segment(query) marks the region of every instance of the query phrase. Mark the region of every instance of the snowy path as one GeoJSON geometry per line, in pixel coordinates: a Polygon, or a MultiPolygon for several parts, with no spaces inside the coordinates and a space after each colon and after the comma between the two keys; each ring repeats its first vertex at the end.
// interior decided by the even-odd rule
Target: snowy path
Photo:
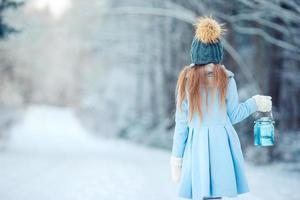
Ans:
{"type": "MultiPolygon", "coordinates": [[[[13,136],[5,151],[0,152],[0,200],[141,200],[176,200],[176,186],[170,182],[169,169],[169,152],[145,147],[118,140],[101,140],[93,138],[79,124],[72,111],[68,109],[56,108],[51,108],[44,106],[36,106],[30,108],[26,113],[23,121],[12,130],[13,136]]],[[[251,166],[247,166],[250,185],[253,192],[240,198],[246,200],[286,200],[299,200],[300,196],[296,189],[300,186],[299,174],[292,175],[286,172],[281,172],[279,168],[273,167],[256,168],[251,166]],[[290,198],[285,198],[288,193],[290,198]]]]}

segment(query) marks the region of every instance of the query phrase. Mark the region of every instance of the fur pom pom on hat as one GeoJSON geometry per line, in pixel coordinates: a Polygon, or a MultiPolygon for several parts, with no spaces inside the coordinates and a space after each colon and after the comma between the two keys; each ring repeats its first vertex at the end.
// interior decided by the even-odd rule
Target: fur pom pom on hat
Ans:
{"type": "Polygon", "coordinates": [[[225,30],[221,27],[223,26],[213,19],[205,16],[206,17],[200,17],[196,25],[196,30],[195,37],[199,40],[204,43],[215,43],[219,41],[221,36],[225,30]]]}
{"type": "Polygon", "coordinates": [[[195,36],[192,43],[191,50],[191,54],[192,64],[197,65],[202,65],[210,63],[221,63],[221,62],[223,58],[223,47],[221,43],[221,37],[225,30],[222,26],[224,25],[218,23],[217,21],[210,17],[204,16],[206,17],[200,17],[197,22],[196,27],[195,36]]]}

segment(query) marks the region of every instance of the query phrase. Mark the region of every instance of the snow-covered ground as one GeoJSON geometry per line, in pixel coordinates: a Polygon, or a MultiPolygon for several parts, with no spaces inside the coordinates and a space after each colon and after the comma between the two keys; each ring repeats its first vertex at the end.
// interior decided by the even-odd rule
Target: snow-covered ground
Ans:
{"type": "MultiPolygon", "coordinates": [[[[142,200],[176,200],[176,185],[170,182],[169,163],[169,152],[152,148],[146,147],[120,140],[104,139],[95,138],[81,127],[72,110],[65,108],[58,108],[43,106],[30,106],[24,116],[24,119],[12,129],[12,137],[5,149],[0,152],[0,200],[142,200]]],[[[247,170],[251,192],[238,198],[245,200],[300,200],[299,188],[300,184],[299,173],[289,172],[278,166],[259,167],[247,165],[247,170]]]]}

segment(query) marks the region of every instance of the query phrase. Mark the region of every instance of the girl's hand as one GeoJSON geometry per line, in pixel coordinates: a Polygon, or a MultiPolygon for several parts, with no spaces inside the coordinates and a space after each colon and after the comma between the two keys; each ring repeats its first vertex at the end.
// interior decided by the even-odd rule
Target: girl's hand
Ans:
{"type": "Polygon", "coordinates": [[[270,112],[272,108],[272,99],[271,101],[272,97],[271,96],[255,95],[256,96],[251,97],[255,99],[257,107],[257,111],[264,112],[270,112]]]}
{"type": "Polygon", "coordinates": [[[171,166],[171,172],[172,180],[173,182],[178,183],[180,180],[181,175],[182,163],[182,158],[171,156],[170,164],[171,166]]]}

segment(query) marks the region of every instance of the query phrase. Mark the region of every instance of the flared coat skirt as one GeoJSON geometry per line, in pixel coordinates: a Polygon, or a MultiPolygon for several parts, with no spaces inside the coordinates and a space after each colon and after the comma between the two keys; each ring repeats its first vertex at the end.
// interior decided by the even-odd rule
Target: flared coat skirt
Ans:
{"type": "Polygon", "coordinates": [[[225,197],[223,196],[233,197],[249,191],[244,169],[244,160],[239,139],[237,134],[231,123],[227,123],[227,124],[197,127],[198,128],[189,127],[187,140],[183,156],[182,173],[179,185],[179,196],[185,198],[196,200],[202,200],[203,197],[225,197]]]}

